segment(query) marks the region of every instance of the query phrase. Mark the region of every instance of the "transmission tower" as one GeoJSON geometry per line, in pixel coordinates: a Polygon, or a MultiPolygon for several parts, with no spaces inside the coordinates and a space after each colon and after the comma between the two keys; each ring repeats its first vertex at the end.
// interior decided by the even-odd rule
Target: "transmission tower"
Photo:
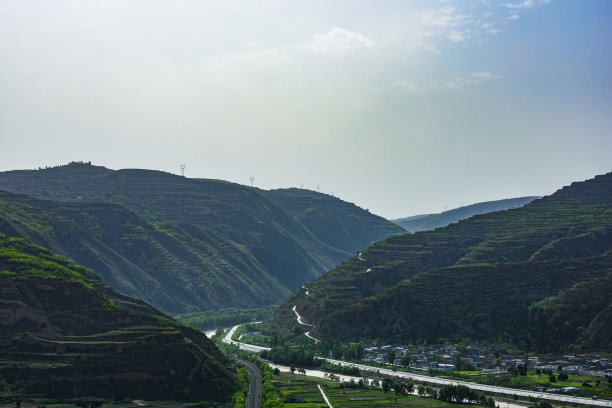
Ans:
{"type": "Polygon", "coordinates": [[[252,188],[253,186],[254,180],[255,178],[251,176],[250,178],[251,186],[252,188]]]}
{"type": "Polygon", "coordinates": [[[320,185],[317,185],[317,192],[320,192],[320,185]]]}
{"type": "Polygon", "coordinates": [[[186,167],[183,163],[180,167],[181,169],[181,174],[184,178],[185,174],[185,167],[186,167]]]}

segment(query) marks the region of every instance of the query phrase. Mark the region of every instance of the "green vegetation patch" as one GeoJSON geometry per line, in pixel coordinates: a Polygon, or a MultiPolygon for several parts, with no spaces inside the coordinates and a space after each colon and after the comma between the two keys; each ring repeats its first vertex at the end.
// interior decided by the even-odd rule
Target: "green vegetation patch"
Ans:
{"type": "Polygon", "coordinates": [[[85,287],[93,290],[93,285],[85,281],[82,274],[75,270],[77,267],[65,258],[53,255],[46,250],[42,248],[30,245],[25,240],[0,234],[0,265],[3,265],[0,274],[14,280],[42,279],[45,280],[61,280],[80,283],[85,287]],[[66,263],[73,268],[62,265],[66,263]]]}
{"type": "Polygon", "coordinates": [[[226,310],[217,310],[180,314],[173,317],[183,323],[203,330],[222,327],[230,327],[237,324],[248,322],[264,320],[270,316],[277,306],[266,306],[268,307],[226,310]]]}

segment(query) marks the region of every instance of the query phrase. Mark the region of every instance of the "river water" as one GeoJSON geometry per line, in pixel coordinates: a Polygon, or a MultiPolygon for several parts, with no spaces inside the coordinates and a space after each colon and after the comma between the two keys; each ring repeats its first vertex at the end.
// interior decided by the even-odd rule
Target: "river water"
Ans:
{"type": "MultiPolygon", "coordinates": [[[[520,405],[522,404],[498,400],[499,399],[495,398],[496,404],[499,408],[525,408],[528,406],[525,402],[525,405],[520,405]]],[[[309,369],[305,369],[306,376],[321,378],[325,378],[329,373],[319,370],[309,369]]],[[[343,382],[348,382],[351,380],[358,382],[361,377],[350,376],[339,374],[334,374],[343,382]]],[[[282,372],[290,372],[290,367],[269,362],[267,363],[273,368],[278,368],[282,372]]],[[[206,336],[210,338],[216,333],[216,329],[212,329],[204,332],[206,336]]],[[[417,388],[416,385],[412,394],[417,396],[417,388]]],[[[232,329],[238,328],[235,325],[232,329]]]]}

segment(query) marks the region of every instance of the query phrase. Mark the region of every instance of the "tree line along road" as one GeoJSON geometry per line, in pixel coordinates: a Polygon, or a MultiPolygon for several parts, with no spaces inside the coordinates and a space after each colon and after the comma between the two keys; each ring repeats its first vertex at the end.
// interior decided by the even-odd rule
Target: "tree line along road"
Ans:
{"type": "Polygon", "coordinates": [[[464,385],[470,388],[490,394],[505,395],[513,396],[514,395],[527,398],[532,397],[537,399],[599,407],[612,407],[612,401],[606,400],[597,400],[588,398],[531,391],[494,386],[440,378],[410,373],[395,371],[388,369],[384,369],[360,364],[325,358],[326,361],[347,366],[356,367],[362,371],[378,372],[383,375],[409,379],[429,384],[441,386],[446,385],[464,385]]]}
{"type": "Polygon", "coordinates": [[[239,358],[235,357],[235,360],[245,365],[249,374],[249,388],[246,401],[245,408],[260,408],[261,404],[261,390],[262,380],[261,373],[258,367],[247,361],[239,358]]]}
{"type": "MultiPolygon", "coordinates": [[[[377,372],[383,375],[413,380],[428,384],[440,386],[447,385],[464,385],[473,389],[489,394],[496,395],[511,396],[515,395],[526,398],[532,397],[538,399],[561,403],[568,403],[596,407],[612,407],[612,401],[606,400],[600,400],[541,392],[524,390],[495,386],[474,383],[440,378],[417,374],[396,371],[369,366],[361,364],[325,358],[326,361],[347,366],[356,367],[363,371],[377,372]]],[[[257,353],[263,350],[270,350],[270,348],[251,345],[244,343],[237,342],[231,339],[233,334],[240,325],[231,328],[223,339],[224,342],[237,345],[242,349],[250,352],[257,353]]]]}

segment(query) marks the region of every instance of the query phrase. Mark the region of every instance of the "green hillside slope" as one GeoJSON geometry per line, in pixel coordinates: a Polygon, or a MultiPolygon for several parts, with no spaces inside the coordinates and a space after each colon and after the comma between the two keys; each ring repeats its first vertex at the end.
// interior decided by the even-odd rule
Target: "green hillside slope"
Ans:
{"type": "Polygon", "coordinates": [[[227,243],[219,245],[215,234],[197,226],[151,223],[121,205],[100,203],[60,203],[0,192],[0,232],[20,236],[70,258],[94,270],[112,287],[128,295],[142,299],[169,313],[267,304],[287,296],[289,290],[273,276],[246,250],[235,244],[227,243]]]}
{"type": "Polygon", "coordinates": [[[541,197],[533,196],[523,197],[507,199],[478,203],[435,214],[424,214],[403,218],[392,220],[395,223],[399,225],[409,232],[416,232],[432,230],[466,219],[475,215],[521,207],[526,204],[541,197]]]}
{"type": "Polygon", "coordinates": [[[345,202],[332,196],[302,189],[293,188],[267,191],[261,193],[294,217],[307,228],[323,243],[351,254],[367,247],[373,243],[394,235],[405,233],[402,228],[381,217],[374,215],[351,203],[345,202]]]}
{"type": "Polygon", "coordinates": [[[468,338],[496,342],[511,342],[525,349],[554,350],[571,348],[608,349],[612,346],[611,294],[612,254],[612,173],[585,182],[574,183],[550,196],[535,201],[521,208],[480,215],[437,230],[395,237],[379,242],[308,285],[308,290],[298,290],[275,313],[273,322],[290,327],[295,324],[294,305],[307,322],[314,325],[311,334],[346,339],[373,338],[400,339],[404,341],[454,339],[468,338]]]}
{"type": "MultiPolygon", "coordinates": [[[[263,306],[280,302],[295,288],[337,265],[373,241],[399,233],[402,229],[388,221],[336,199],[327,200],[325,209],[336,218],[329,234],[324,227],[314,227],[300,221],[298,216],[279,204],[289,199],[294,202],[305,201],[303,208],[311,205],[312,197],[290,197],[264,191],[218,180],[190,179],[158,171],[140,170],[111,170],[86,163],[73,163],[69,165],[41,170],[0,172],[0,189],[50,201],[30,200],[5,194],[0,199],[14,203],[13,207],[5,205],[0,214],[6,228],[11,228],[32,241],[72,258],[97,272],[116,289],[145,300],[172,314],[219,308],[263,306]],[[350,241],[326,238],[337,230],[337,225],[341,225],[343,236],[353,236],[350,241]],[[40,222],[29,225],[28,217],[41,218],[40,222]],[[28,207],[15,209],[18,201],[28,207]],[[36,214],[19,216],[19,212],[36,214]]],[[[332,216],[314,215],[310,218],[332,216]]]]}
{"type": "Polygon", "coordinates": [[[132,398],[192,401],[208,400],[227,401],[238,386],[229,368],[232,364],[202,333],[169,319],[145,303],[120,294],[103,283],[95,273],[41,247],[34,246],[21,239],[0,234],[0,380],[4,399],[9,401],[31,398],[56,398],[63,399],[93,397],[117,399],[132,398]]]}

